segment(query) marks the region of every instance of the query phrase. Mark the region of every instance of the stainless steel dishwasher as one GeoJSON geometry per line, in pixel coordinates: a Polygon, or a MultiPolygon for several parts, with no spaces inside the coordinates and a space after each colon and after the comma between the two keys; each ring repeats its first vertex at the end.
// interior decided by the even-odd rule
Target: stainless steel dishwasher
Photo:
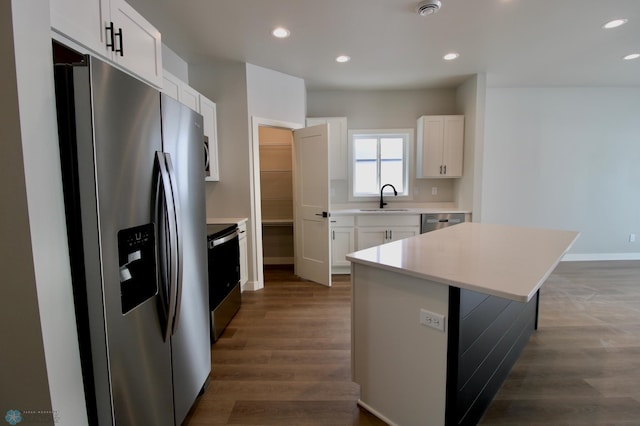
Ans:
{"type": "Polygon", "coordinates": [[[421,214],[421,233],[429,232],[432,231],[449,226],[461,223],[465,221],[465,213],[440,213],[438,214],[421,214]]]}

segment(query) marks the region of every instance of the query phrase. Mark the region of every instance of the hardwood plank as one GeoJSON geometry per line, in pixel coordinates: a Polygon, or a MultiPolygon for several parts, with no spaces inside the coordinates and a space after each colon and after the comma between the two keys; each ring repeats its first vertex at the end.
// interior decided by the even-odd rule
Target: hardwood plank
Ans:
{"type": "Polygon", "coordinates": [[[560,424],[583,425],[621,425],[625,424],[632,425],[637,425],[640,418],[640,404],[631,398],[594,398],[547,398],[541,399],[495,400],[480,424],[487,425],[556,425],[560,424]]]}
{"type": "Polygon", "coordinates": [[[272,381],[248,381],[219,380],[212,382],[208,391],[215,394],[215,400],[228,400],[232,401],[241,400],[269,401],[274,400],[289,401],[302,400],[307,401],[330,400],[356,400],[359,396],[359,386],[352,382],[343,382],[335,383],[328,381],[300,381],[294,382],[272,381]]]}
{"type": "MultiPolygon", "coordinates": [[[[184,423],[189,426],[212,425],[385,425],[381,421],[357,406],[360,388],[350,379],[350,280],[348,275],[334,276],[334,287],[328,288],[298,279],[287,267],[268,267],[265,271],[265,287],[263,291],[243,293],[243,306],[222,336],[212,347],[213,370],[209,387],[197,401],[184,423]]],[[[609,261],[605,262],[561,262],[541,290],[539,328],[530,340],[480,423],[484,425],[562,424],[617,425],[640,425],[640,261],[609,261]]]]}
{"type": "Polygon", "coordinates": [[[237,401],[230,416],[228,424],[261,425],[342,425],[356,424],[361,425],[385,425],[371,415],[361,410],[349,401],[237,401]]]}
{"type": "Polygon", "coordinates": [[[539,329],[533,336],[480,423],[484,425],[505,425],[528,424],[587,424],[591,425],[640,424],[640,338],[640,310],[638,278],[640,274],[640,261],[615,261],[611,262],[564,262],[559,265],[541,289],[539,329]]]}

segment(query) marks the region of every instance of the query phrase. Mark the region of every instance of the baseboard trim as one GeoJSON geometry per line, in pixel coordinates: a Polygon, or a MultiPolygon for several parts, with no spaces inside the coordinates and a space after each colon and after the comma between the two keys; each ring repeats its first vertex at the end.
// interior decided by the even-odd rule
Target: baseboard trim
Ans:
{"type": "Polygon", "coordinates": [[[390,426],[399,426],[373,408],[359,399],[357,402],[358,405],[378,418],[386,423],[390,426]]]}
{"type": "Polygon", "coordinates": [[[561,260],[562,261],[595,261],[618,260],[640,260],[640,253],[585,253],[581,254],[565,254],[561,260]]]}
{"type": "Polygon", "coordinates": [[[257,281],[247,281],[241,288],[242,291],[256,291],[261,289],[264,287],[257,281]]]}

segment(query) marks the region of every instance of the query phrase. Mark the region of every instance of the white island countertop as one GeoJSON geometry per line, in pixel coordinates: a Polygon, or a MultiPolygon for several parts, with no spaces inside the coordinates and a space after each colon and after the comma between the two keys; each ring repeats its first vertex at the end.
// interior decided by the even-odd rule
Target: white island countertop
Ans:
{"type": "Polygon", "coordinates": [[[349,254],[345,257],[352,262],[442,283],[448,285],[527,303],[532,298],[580,234],[574,231],[540,229],[468,222],[349,254]]]}

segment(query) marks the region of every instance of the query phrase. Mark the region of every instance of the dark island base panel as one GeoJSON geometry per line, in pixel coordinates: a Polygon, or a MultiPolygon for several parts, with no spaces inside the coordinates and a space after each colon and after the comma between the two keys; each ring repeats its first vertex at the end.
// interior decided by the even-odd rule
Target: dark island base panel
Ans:
{"type": "Polygon", "coordinates": [[[527,303],[517,302],[468,290],[450,287],[449,298],[449,325],[448,332],[447,377],[446,425],[474,425],[478,423],[513,366],[537,326],[538,294],[527,303]]]}

